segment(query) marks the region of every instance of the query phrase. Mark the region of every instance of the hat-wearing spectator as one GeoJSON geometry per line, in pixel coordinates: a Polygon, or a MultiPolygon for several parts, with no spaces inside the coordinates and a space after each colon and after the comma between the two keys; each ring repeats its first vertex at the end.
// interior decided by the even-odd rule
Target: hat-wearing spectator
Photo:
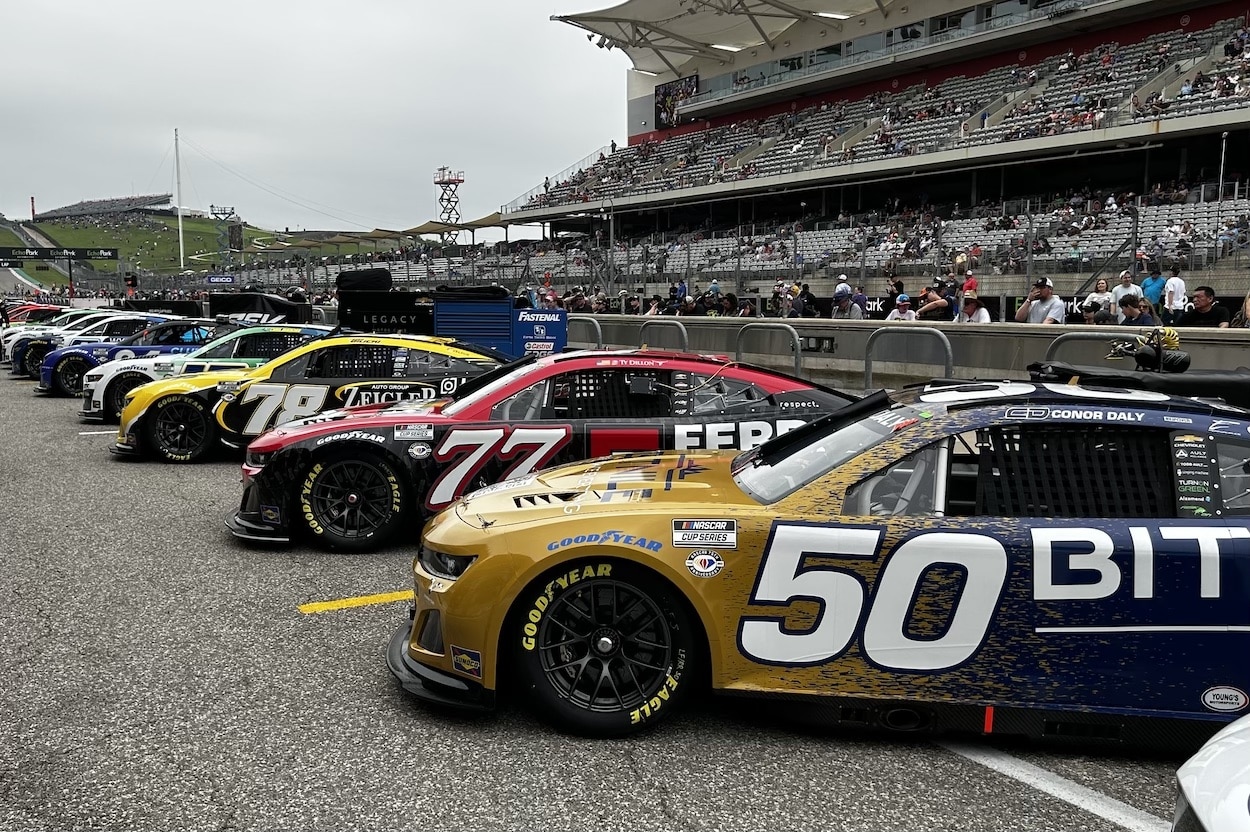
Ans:
{"type": "Polygon", "coordinates": [[[1015,321],[1039,324],[1063,324],[1066,319],[1064,303],[1053,294],[1053,282],[1048,278],[1042,277],[1035,282],[1029,294],[1015,314],[1015,321]]]}
{"type": "Polygon", "coordinates": [[[1214,290],[1208,286],[1199,286],[1195,290],[1192,300],[1193,308],[1185,314],[1177,326],[1188,327],[1229,328],[1230,324],[1230,314],[1226,308],[1214,305],[1215,297],[1214,290]]]}
{"type": "Polygon", "coordinates": [[[1143,279],[1140,287],[1145,298],[1149,300],[1153,306],[1159,306],[1166,283],[1166,279],[1162,277],[1161,271],[1157,266],[1151,269],[1149,276],[1143,279]]]}
{"type": "Polygon", "coordinates": [[[1153,326],[1155,322],[1150,312],[1149,302],[1139,296],[1131,295],[1126,295],[1119,300],[1119,306],[1121,318],[1120,324],[1130,326],[1153,326]]]}
{"type": "Polygon", "coordinates": [[[938,285],[925,287],[917,311],[917,318],[923,320],[946,321],[953,321],[956,309],[953,293],[947,289],[945,283],[937,280],[938,285]]]}
{"type": "Polygon", "coordinates": [[[713,278],[710,283],[707,290],[708,294],[719,296],[721,292],[717,279],[713,278]]]}
{"type": "Polygon", "coordinates": [[[1162,323],[1166,325],[1178,324],[1185,311],[1187,301],[1185,281],[1181,278],[1179,268],[1174,267],[1171,271],[1171,275],[1166,281],[1163,292],[1163,307],[1161,311],[1162,323]]]}
{"type": "Polygon", "coordinates": [[[1095,301],[1082,304],[1081,311],[1083,318],[1083,322],[1088,325],[1093,325],[1097,324],[1096,315],[1103,311],[1101,305],[1095,301]]]}
{"type": "Polygon", "coordinates": [[[961,310],[956,318],[957,322],[970,323],[992,323],[992,318],[975,291],[965,291],[963,296],[961,310]]]}
{"type": "Polygon", "coordinates": [[[832,319],[855,320],[860,320],[864,319],[863,311],[852,300],[853,294],[849,286],[840,283],[834,294],[832,315],[832,319]]]}
{"type": "Polygon", "coordinates": [[[1120,273],[1119,283],[1112,291],[1113,302],[1111,311],[1116,313],[1117,321],[1122,323],[1125,316],[1121,302],[1125,297],[1141,298],[1142,294],[1141,288],[1134,283],[1132,272],[1125,270],[1120,273]]]}
{"type": "Polygon", "coordinates": [[[914,321],[917,319],[915,311],[911,309],[910,297],[906,293],[898,295],[896,299],[895,306],[886,317],[886,321],[914,321]]]}

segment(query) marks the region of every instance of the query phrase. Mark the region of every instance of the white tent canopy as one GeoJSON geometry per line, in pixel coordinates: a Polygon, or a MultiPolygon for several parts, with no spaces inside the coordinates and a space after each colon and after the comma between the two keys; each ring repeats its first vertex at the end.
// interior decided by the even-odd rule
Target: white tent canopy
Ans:
{"type": "Polygon", "coordinates": [[[658,74],[669,72],[681,76],[680,66],[696,56],[731,63],[736,51],[759,46],[774,48],[779,37],[798,22],[811,21],[841,29],[839,21],[863,12],[873,6],[881,7],[881,0],[699,0],[627,0],[619,5],[604,10],[553,17],[556,21],[568,23],[600,37],[600,46],[621,48],[632,60],[635,69],[658,74]]]}

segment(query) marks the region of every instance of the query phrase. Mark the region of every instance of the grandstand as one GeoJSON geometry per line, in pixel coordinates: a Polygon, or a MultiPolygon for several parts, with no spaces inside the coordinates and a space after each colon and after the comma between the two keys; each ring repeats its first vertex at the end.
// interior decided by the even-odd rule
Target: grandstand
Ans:
{"type": "Polygon", "coordinates": [[[662,283],[673,275],[769,280],[781,273],[819,282],[845,272],[872,279],[883,271],[946,274],[973,243],[985,251],[983,271],[1010,275],[1027,268],[1081,282],[1096,269],[1164,261],[1207,270],[1232,253],[1242,263],[1250,210],[1243,166],[1250,129],[1250,45],[1242,6],[1146,0],[994,0],[977,4],[907,0],[628,0],[609,9],[555,18],[586,31],[589,43],[627,53],[627,143],[604,148],[500,208],[507,223],[549,223],[550,239],[527,253],[525,272],[565,283],[662,283]]]}
{"type": "Polygon", "coordinates": [[[144,211],[149,212],[156,211],[167,212],[171,210],[172,194],[148,195],[90,200],[83,201],[67,206],[36,214],[32,219],[36,222],[85,217],[94,217],[144,211]]]}

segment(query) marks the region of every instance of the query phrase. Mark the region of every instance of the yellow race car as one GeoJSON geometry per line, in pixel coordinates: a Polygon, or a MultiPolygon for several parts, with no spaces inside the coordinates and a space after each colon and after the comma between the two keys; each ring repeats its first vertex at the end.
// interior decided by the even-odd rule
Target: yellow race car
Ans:
{"type": "Polygon", "coordinates": [[[128,392],[113,453],[125,456],[156,456],[168,462],[195,462],[220,443],[239,448],[276,424],[310,417],[331,409],[409,400],[429,400],[450,395],[463,382],[499,365],[502,355],[490,350],[443,337],[398,335],[337,335],[307,342],[254,369],[215,371],[176,376],[145,384],[128,392]]]}
{"type": "Polygon", "coordinates": [[[1250,411],[1160,392],[1017,382],[974,384],[937,383],[895,394],[878,393],[745,452],[697,451],[619,455],[536,472],[470,493],[428,521],[414,566],[416,608],[391,639],[387,663],[404,688],[426,701],[467,708],[491,708],[502,687],[524,694],[542,717],[565,730],[592,736],[623,735],[668,718],[705,679],[719,692],[785,699],[785,712],[820,722],[905,731],[963,731],[1151,742],[1158,737],[1209,734],[1250,705],[1250,411]]]}

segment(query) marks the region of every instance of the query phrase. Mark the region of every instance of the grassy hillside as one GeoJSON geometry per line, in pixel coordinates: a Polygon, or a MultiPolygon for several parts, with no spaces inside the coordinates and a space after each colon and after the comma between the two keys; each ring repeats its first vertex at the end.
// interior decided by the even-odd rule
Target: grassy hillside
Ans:
{"type": "MultiPolygon", "coordinates": [[[[104,221],[96,225],[81,221],[71,223],[39,223],[35,228],[61,246],[118,248],[121,259],[135,268],[168,274],[181,272],[176,217],[145,217],[140,220],[126,222],[104,221]]],[[[212,220],[184,218],[183,222],[186,268],[198,271],[209,268],[214,258],[194,259],[193,255],[210,254],[218,249],[216,223],[212,220]]],[[[244,232],[245,244],[258,239],[263,243],[273,238],[272,233],[246,226],[244,232]]],[[[118,264],[111,261],[93,261],[92,266],[102,272],[114,272],[118,264]]]]}
{"type": "Polygon", "coordinates": [[[19,247],[24,245],[23,241],[14,234],[8,228],[0,228],[0,247],[19,247]]]}

